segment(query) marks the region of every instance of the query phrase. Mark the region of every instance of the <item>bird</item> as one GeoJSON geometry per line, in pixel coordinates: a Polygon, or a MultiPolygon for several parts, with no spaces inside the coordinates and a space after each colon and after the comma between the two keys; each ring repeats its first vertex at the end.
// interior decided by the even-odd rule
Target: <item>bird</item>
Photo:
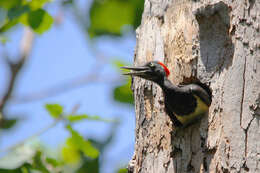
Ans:
{"type": "Polygon", "coordinates": [[[211,94],[210,90],[200,83],[193,83],[185,85],[174,85],[167,77],[169,76],[170,72],[166,65],[159,61],[151,61],[141,66],[134,67],[124,66],[120,68],[130,70],[132,71],[122,74],[127,75],[139,77],[153,82],[160,86],[164,94],[164,101],[166,113],[168,114],[173,123],[177,127],[186,127],[200,120],[208,111],[209,107],[211,103],[211,94]]]}

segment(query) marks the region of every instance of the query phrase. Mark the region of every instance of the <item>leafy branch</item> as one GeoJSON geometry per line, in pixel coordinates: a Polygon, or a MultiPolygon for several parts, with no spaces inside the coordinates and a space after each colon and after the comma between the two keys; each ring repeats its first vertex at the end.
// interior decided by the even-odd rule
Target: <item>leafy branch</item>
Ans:
{"type": "Polygon", "coordinates": [[[72,123],[86,119],[86,120],[106,122],[118,123],[118,121],[114,120],[104,119],[98,116],[90,116],[86,114],[79,114],[81,115],[76,114],[76,113],[79,108],[79,104],[77,104],[74,106],[69,114],[65,114],[63,111],[63,107],[61,105],[57,104],[46,104],[45,107],[48,112],[54,119],[54,121],[50,124],[40,130],[27,138],[26,138],[20,142],[19,142],[12,146],[5,148],[7,149],[0,150],[0,153],[7,153],[11,151],[20,146],[24,145],[26,142],[38,137],[42,135],[48,131],[49,130],[55,127],[58,123],[62,122],[66,122],[64,123],[67,124],[67,128],[72,134],[72,131],[75,136],[76,132],[78,137],[79,135],[76,131],[72,129],[71,124],[72,123]]]}

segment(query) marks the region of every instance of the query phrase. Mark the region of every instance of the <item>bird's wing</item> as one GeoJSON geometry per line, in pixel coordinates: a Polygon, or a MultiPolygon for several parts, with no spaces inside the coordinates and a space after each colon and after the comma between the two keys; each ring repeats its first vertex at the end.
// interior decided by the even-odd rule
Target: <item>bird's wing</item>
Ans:
{"type": "Polygon", "coordinates": [[[165,105],[165,110],[167,114],[168,114],[174,125],[174,126],[179,127],[183,126],[182,125],[182,123],[177,119],[175,115],[172,111],[173,110],[170,110],[168,105],[165,105]]]}
{"type": "Polygon", "coordinates": [[[196,84],[188,84],[190,85],[186,85],[180,88],[187,91],[188,91],[197,96],[204,102],[208,105],[206,106],[210,106],[211,102],[211,98],[210,96],[205,89],[204,89],[198,85],[196,84]]]}

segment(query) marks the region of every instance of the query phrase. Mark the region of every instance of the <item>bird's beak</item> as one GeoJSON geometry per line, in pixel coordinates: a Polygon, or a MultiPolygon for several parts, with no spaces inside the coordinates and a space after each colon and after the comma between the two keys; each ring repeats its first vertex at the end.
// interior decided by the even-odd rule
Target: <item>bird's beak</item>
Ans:
{"type": "Polygon", "coordinates": [[[127,75],[138,76],[143,78],[147,78],[147,77],[150,73],[151,72],[150,68],[146,66],[134,67],[129,67],[125,66],[120,68],[124,69],[131,70],[131,72],[124,73],[123,75],[127,75]]]}

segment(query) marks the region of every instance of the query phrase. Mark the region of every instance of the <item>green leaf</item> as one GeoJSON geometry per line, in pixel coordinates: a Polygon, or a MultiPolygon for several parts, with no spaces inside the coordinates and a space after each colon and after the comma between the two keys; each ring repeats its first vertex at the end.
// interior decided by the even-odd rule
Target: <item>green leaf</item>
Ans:
{"type": "Polygon", "coordinates": [[[30,11],[30,7],[27,5],[22,5],[24,6],[20,6],[12,8],[8,11],[8,16],[9,20],[12,20],[19,17],[25,13],[29,12],[30,11]]]}
{"type": "Polygon", "coordinates": [[[84,143],[84,147],[83,144],[81,149],[85,156],[87,156],[91,158],[97,158],[99,155],[99,151],[95,148],[93,147],[90,141],[85,141],[84,143]]]}
{"type": "Polygon", "coordinates": [[[18,19],[13,19],[15,20],[8,21],[1,27],[0,28],[0,33],[6,32],[8,30],[20,22],[19,21],[18,19]]]}
{"type": "MultiPolygon", "coordinates": [[[[10,20],[9,17],[14,17],[14,15],[19,15],[17,14],[19,13],[15,14],[15,9],[14,11],[12,7],[12,9],[8,11],[4,8],[1,8],[0,6],[0,33],[2,33],[6,31],[18,23],[18,19],[16,18],[12,18],[14,19],[10,20]]],[[[5,42],[5,39],[2,39],[3,37],[2,35],[1,38],[2,36],[1,41],[1,42],[5,42]]]]}
{"type": "Polygon", "coordinates": [[[67,163],[72,164],[77,164],[79,162],[80,158],[80,154],[78,150],[73,144],[73,142],[70,142],[71,138],[68,138],[65,146],[63,147],[61,152],[63,160],[67,163]]]}
{"type": "MultiPolygon", "coordinates": [[[[133,104],[134,100],[133,95],[131,89],[131,81],[130,77],[127,77],[127,82],[114,88],[113,94],[114,98],[115,101],[123,103],[133,104]]],[[[116,59],[115,58],[112,62],[113,65],[122,72],[126,72],[129,70],[123,69],[119,69],[123,66],[127,66],[128,64],[126,62],[116,59]]]]}
{"type": "Polygon", "coordinates": [[[97,121],[108,122],[112,122],[112,120],[104,119],[98,116],[90,116],[86,114],[82,114],[78,115],[69,115],[65,117],[71,122],[75,122],[85,120],[92,120],[97,121]]]}
{"type": "Polygon", "coordinates": [[[63,107],[61,105],[57,104],[46,104],[45,107],[48,112],[51,116],[55,118],[59,118],[60,116],[63,112],[63,107]]]}
{"type": "Polygon", "coordinates": [[[6,9],[14,8],[15,7],[21,5],[22,1],[23,0],[0,0],[0,7],[2,7],[6,9]]]}
{"type": "Polygon", "coordinates": [[[134,104],[134,100],[133,95],[131,89],[131,82],[130,77],[127,82],[125,84],[115,87],[113,93],[114,100],[121,103],[125,103],[133,105],[134,104]]]}
{"type": "Polygon", "coordinates": [[[11,128],[17,123],[17,119],[4,119],[2,125],[1,124],[1,129],[10,129],[11,128]]]}
{"type": "Polygon", "coordinates": [[[20,170],[19,173],[30,173],[31,171],[30,172],[31,166],[29,163],[27,163],[23,165],[20,170]]]}
{"type": "Polygon", "coordinates": [[[42,153],[41,151],[37,151],[33,159],[32,168],[38,170],[42,173],[49,173],[49,171],[46,167],[42,159],[42,153]]]}
{"type": "Polygon", "coordinates": [[[20,22],[21,23],[27,26],[30,26],[36,33],[41,34],[47,30],[51,27],[53,22],[53,18],[44,10],[42,8],[46,3],[52,1],[50,0],[0,0],[0,33],[6,31],[20,22]],[[3,9],[7,10],[7,15],[4,14],[1,9],[3,9]]]}
{"type": "Polygon", "coordinates": [[[96,148],[92,146],[91,142],[84,139],[77,131],[73,130],[71,126],[68,125],[67,128],[70,132],[72,136],[71,137],[71,141],[74,146],[78,148],[77,149],[83,152],[85,156],[87,156],[91,158],[97,158],[99,156],[99,152],[96,148]]]}
{"type": "Polygon", "coordinates": [[[41,9],[36,9],[38,10],[31,11],[25,15],[22,16],[20,20],[21,23],[27,26],[30,26],[36,33],[41,34],[46,31],[51,27],[53,23],[53,19],[51,15],[48,14],[45,10],[41,9]]]}
{"type": "Polygon", "coordinates": [[[87,119],[90,117],[88,115],[84,114],[82,115],[68,115],[66,118],[71,122],[81,121],[82,120],[87,119]]]}
{"type": "Polygon", "coordinates": [[[120,60],[116,59],[115,58],[112,62],[112,63],[115,67],[119,68],[126,65],[126,63],[120,60]]]}
{"type": "Polygon", "coordinates": [[[124,72],[128,71],[129,70],[123,69],[121,69],[121,67],[126,66],[130,65],[129,64],[123,61],[118,59],[114,59],[113,61],[112,59],[112,64],[115,68],[116,66],[116,70],[117,69],[124,72]]]}
{"type": "Polygon", "coordinates": [[[42,8],[47,2],[51,2],[53,0],[31,0],[31,2],[29,4],[32,9],[35,10],[39,8],[42,8]]]}
{"type": "Polygon", "coordinates": [[[75,172],[78,173],[100,173],[100,165],[99,160],[98,158],[94,159],[91,159],[85,158],[83,163],[80,168],[75,172]]]}
{"type": "Polygon", "coordinates": [[[117,173],[127,173],[129,171],[125,168],[120,168],[122,169],[117,170],[117,173]]]}
{"type": "Polygon", "coordinates": [[[47,157],[46,160],[46,162],[54,167],[56,167],[62,164],[57,160],[53,158],[47,157]]]}
{"type": "Polygon", "coordinates": [[[88,30],[90,37],[93,37],[102,35],[106,34],[113,35],[120,35],[122,34],[122,30],[125,25],[132,26],[136,28],[137,23],[139,25],[141,20],[141,16],[143,9],[144,0],[101,0],[103,1],[98,0],[94,0],[91,7],[90,12],[90,25],[88,29],[88,30]]]}
{"type": "MultiPolygon", "coordinates": [[[[25,13],[29,10],[28,6],[22,6],[21,3],[16,2],[16,4],[3,3],[3,0],[2,1],[0,0],[0,33],[7,31],[9,29],[18,23],[18,19],[21,15],[25,13]]],[[[10,0],[11,3],[12,0],[10,0]]]]}

